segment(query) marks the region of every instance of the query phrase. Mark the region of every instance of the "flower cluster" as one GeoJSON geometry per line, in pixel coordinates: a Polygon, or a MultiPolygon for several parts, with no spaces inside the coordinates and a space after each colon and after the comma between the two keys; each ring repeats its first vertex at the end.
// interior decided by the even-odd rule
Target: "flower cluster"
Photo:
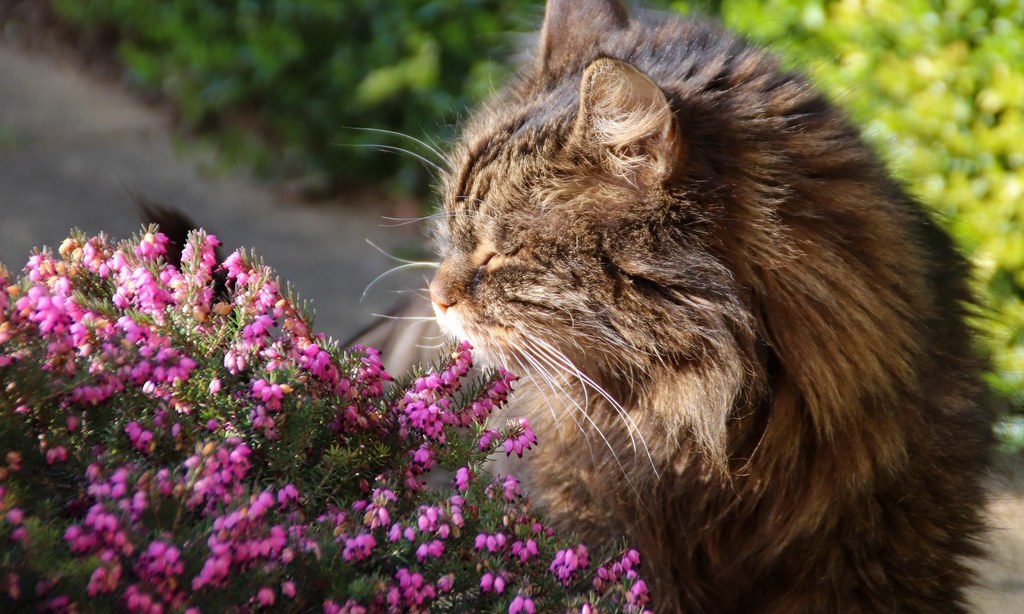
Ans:
{"type": "Polygon", "coordinates": [[[378,350],[356,347],[346,351],[313,330],[310,319],[256,258],[237,252],[218,265],[214,237],[196,231],[184,247],[180,267],[164,262],[167,239],[153,227],[133,241],[115,245],[103,237],[70,236],[55,254],[44,250],[32,256],[17,280],[0,267],[0,510],[0,610],[72,610],[84,608],[136,612],[252,610],[264,607],[331,612],[425,611],[439,605],[461,611],[642,611],[649,599],[634,550],[593,568],[588,548],[554,532],[534,510],[513,476],[489,476],[483,466],[490,454],[522,455],[539,443],[525,418],[493,425],[516,380],[505,370],[475,371],[470,346],[464,343],[444,354],[438,364],[395,380],[383,367],[378,350]]]}

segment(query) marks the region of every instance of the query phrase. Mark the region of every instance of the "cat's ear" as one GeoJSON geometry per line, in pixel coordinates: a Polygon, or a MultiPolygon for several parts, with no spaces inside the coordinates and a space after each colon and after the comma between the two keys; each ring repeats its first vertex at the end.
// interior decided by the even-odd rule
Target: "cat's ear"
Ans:
{"type": "Polygon", "coordinates": [[[621,0],[548,0],[540,39],[539,68],[542,74],[558,74],[562,68],[570,64],[578,55],[581,49],[586,49],[596,40],[600,40],[604,34],[614,30],[628,28],[629,22],[628,14],[621,0]]]}
{"type": "Polygon", "coordinates": [[[679,154],[676,131],[676,121],[666,95],[650,77],[632,65],[616,59],[602,58],[591,63],[584,72],[580,86],[580,100],[574,135],[579,146],[592,149],[596,147],[622,175],[632,177],[664,178],[672,172],[679,154]]]}

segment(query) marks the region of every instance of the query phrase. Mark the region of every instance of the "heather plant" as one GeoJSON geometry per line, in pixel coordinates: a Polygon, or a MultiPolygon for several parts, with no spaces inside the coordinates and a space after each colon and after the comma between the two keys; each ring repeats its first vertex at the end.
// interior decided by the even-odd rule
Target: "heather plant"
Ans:
{"type": "Polygon", "coordinates": [[[19,277],[0,272],[0,610],[188,612],[262,609],[340,612],[405,611],[639,611],[649,602],[635,550],[597,554],[546,526],[512,476],[489,476],[483,465],[490,454],[522,455],[540,443],[525,419],[502,419],[500,413],[517,378],[503,369],[474,371],[471,347],[464,343],[442,355],[438,363],[394,379],[382,366],[380,353],[370,347],[343,349],[313,330],[304,309],[255,258],[236,251],[220,265],[214,256],[215,236],[192,232],[178,268],[163,261],[167,239],[152,226],[134,240],[115,245],[103,236],[71,235],[55,254],[45,250],[33,255],[19,277]]]}

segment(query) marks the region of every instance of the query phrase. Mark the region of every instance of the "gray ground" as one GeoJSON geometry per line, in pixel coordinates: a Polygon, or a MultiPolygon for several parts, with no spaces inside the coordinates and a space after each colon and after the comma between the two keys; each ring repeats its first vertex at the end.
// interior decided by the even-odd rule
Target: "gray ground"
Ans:
{"type": "MultiPolygon", "coordinates": [[[[194,156],[184,155],[173,145],[165,118],[109,82],[93,80],[64,63],[22,52],[0,42],[0,260],[14,270],[23,265],[32,247],[59,244],[72,226],[93,233],[104,231],[123,239],[139,229],[138,216],[126,193],[126,188],[179,208],[216,233],[230,250],[240,245],[256,248],[268,263],[316,305],[318,329],[343,339],[373,319],[371,314],[387,307],[396,297],[390,290],[424,285],[422,272],[380,285],[360,304],[359,297],[371,279],[396,264],[366,244],[367,237],[388,251],[418,241],[420,225],[384,227],[380,216],[415,214],[415,208],[384,199],[372,204],[366,195],[326,207],[291,201],[240,173],[221,174],[206,172],[194,156]]],[[[983,586],[972,595],[978,612],[1024,613],[1024,479],[1019,461],[1000,469],[993,481],[993,500],[989,507],[993,529],[988,539],[991,557],[978,565],[983,586]]]]}
{"type": "MultiPolygon", "coordinates": [[[[366,238],[390,252],[418,241],[422,225],[386,226],[381,216],[416,214],[415,207],[388,200],[368,204],[372,196],[363,193],[346,202],[315,205],[292,201],[238,172],[214,171],[214,165],[197,162],[198,156],[182,152],[171,137],[164,114],[145,106],[114,83],[95,80],[48,56],[33,55],[0,43],[0,260],[14,272],[24,265],[32,247],[57,247],[73,226],[92,234],[102,230],[117,238],[127,238],[141,228],[139,216],[128,194],[129,190],[178,208],[218,236],[229,250],[242,245],[255,248],[265,261],[315,305],[317,329],[342,339],[374,319],[371,314],[386,308],[397,298],[391,291],[403,287],[424,287],[422,273],[375,286],[361,305],[358,299],[371,280],[396,264],[366,243],[366,238]]],[[[352,155],[389,155],[355,151],[352,155]]]]}

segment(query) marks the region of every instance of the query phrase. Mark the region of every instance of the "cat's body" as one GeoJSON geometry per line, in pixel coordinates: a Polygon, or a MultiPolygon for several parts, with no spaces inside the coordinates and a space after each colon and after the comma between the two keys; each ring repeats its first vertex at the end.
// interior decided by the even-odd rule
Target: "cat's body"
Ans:
{"type": "Polygon", "coordinates": [[[557,523],[598,544],[626,537],[640,549],[659,612],[948,612],[963,608],[962,590],[971,580],[963,559],[975,554],[991,426],[963,313],[969,297],[964,266],[948,239],[886,173],[846,120],[799,76],[779,70],[776,60],[709,23],[660,17],[630,22],[618,1],[550,1],[536,58],[470,122],[454,152],[444,188],[443,261],[430,287],[440,323],[497,361],[532,377],[521,393],[541,444],[529,467],[531,491],[557,523]]]}

